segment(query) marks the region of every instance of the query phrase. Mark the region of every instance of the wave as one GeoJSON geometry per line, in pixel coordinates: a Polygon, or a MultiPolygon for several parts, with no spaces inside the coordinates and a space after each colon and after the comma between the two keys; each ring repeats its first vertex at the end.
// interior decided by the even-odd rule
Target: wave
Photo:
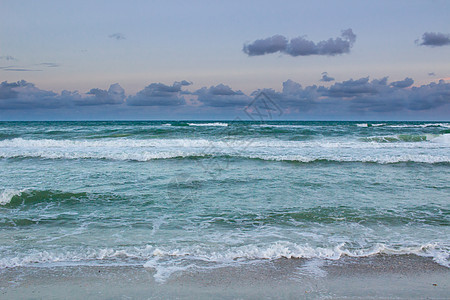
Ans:
{"type": "Polygon", "coordinates": [[[448,249],[437,243],[431,243],[422,245],[399,247],[395,247],[380,243],[375,244],[370,247],[357,249],[349,248],[345,242],[325,247],[315,247],[284,241],[279,241],[264,245],[253,244],[241,246],[228,247],[221,250],[203,245],[189,246],[182,248],[176,248],[152,246],[119,248],[80,249],[69,251],[54,250],[42,251],[34,250],[30,253],[20,253],[0,258],[0,269],[18,267],[36,266],[36,264],[55,265],[140,265],[155,270],[154,278],[158,281],[163,282],[176,272],[185,270],[195,266],[200,267],[207,262],[209,268],[238,265],[263,260],[292,259],[314,259],[337,260],[346,256],[358,258],[379,255],[414,255],[431,258],[437,263],[445,267],[450,268],[448,249]]]}
{"type": "Polygon", "coordinates": [[[0,204],[4,207],[10,208],[14,208],[23,205],[30,205],[39,203],[50,202],[57,202],[76,203],[80,202],[80,199],[87,197],[87,193],[75,193],[58,191],[48,190],[16,189],[3,190],[5,191],[0,192],[0,204]]]}
{"type": "MultiPolygon", "coordinates": [[[[256,147],[302,148],[314,147],[325,148],[360,148],[373,147],[363,142],[379,142],[383,143],[391,141],[402,141],[409,142],[426,141],[445,144],[450,144],[450,134],[444,133],[445,134],[427,135],[400,135],[362,138],[361,140],[347,140],[325,139],[319,140],[297,141],[274,139],[260,139],[250,138],[213,140],[204,138],[188,139],[190,138],[171,138],[163,139],[159,138],[151,139],[130,139],[124,138],[112,140],[71,140],[41,139],[29,139],[17,138],[0,141],[0,149],[23,150],[21,149],[33,148],[33,150],[46,149],[50,148],[54,150],[65,149],[92,149],[96,148],[109,149],[115,149],[124,148],[128,149],[139,148],[158,148],[163,149],[168,147],[175,148],[221,148],[244,147],[256,147]]],[[[415,144],[409,147],[417,147],[415,144]]],[[[407,147],[407,145],[403,145],[400,147],[407,147]]]]}
{"type": "Polygon", "coordinates": [[[364,127],[362,128],[369,127],[379,127],[384,126],[387,124],[385,123],[359,123],[355,125],[358,127],[364,127]]]}
{"type": "Polygon", "coordinates": [[[188,122],[176,121],[178,122],[165,123],[164,126],[173,126],[184,127],[188,126],[199,127],[218,127],[216,126],[222,127],[226,127],[230,125],[228,123],[220,122],[214,122],[200,123],[202,122],[196,123],[188,122]]]}
{"type": "Polygon", "coordinates": [[[398,142],[416,142],[431,141],[435,141],[433,140],[441,135],[434,135],[430,134],[422,135],[414,135],[402,134],[402,135],[380,136],[362,138],[361,140],[367,142],[387,143],[398,142]]]}
{"type": "Polygon", "coordinates": [[[4,133],[0,133],[0,140],[2,140],[14,138],[18,136],[17,134],[4,133]]]}
{"type": "Polygon", "coordinates": [[[419,142],[423,142],[428,141],[434,143],[446,144],[450,145],[450,134],[446,133],[441,134],[433,134],[417,135],[411,134],[413,135],[405,134],[385,136],[379,136],[362,138],[361,141],[369,142],[384,143],[407,142],[413,142],[411,143],[419,142]]]}
{"type": "Polygon", "coordinates": [[[189,126],[197,126],[202,127],[211,126],[215,127],[216,126],[222,127],[226,127],[230,124],[226,123],[220,122],[214,122],[212,123],[188,123],[189,126]]]}
{"type": "Polygon", "coordinates": [[[299,141],[272,139],[225,139],[219,140],[197,139],[129,139],[123,138],[115,140],[59,140],[49,139],[31,140],[19,138],[0,141],[0,158],[11,159],[37,158],[46,159],[100,159],[124,161],[146,161],[166,159],[236,158],[243,159],[258,159],[272,161],[294,161],[306,163],[319,161],[342,162],[363,162],[386,163],[411,162],[428,163],[450,163],[450,157],[447,150],[450,143],[450,133],[441,135],[407,135],[372,137],[363,138],[359,140],[342,141],[336,140],[307,140],[299,141]]]}
{"type": "Polygon", "coordinates": [[[27,189],[20,189],[22,190],[16,189],[6,189],[0,192],[0,205],[5,205],[9,204],[14,197],[17,197],[21,195],[27,189]]]}
{"type": "Polygon", "coordinates": [[[386,127],[395,128],[418,128],[437,127],[450,128],[450,123],[428,123],[426,124],[392,124],[386,125],[386,127]]]}
{"type": "Polygon", "coordinates": [[[431,141],[437,143],[450,145],[450,133],[445,133],[443,134],[442,134],[432,138],[431,141]]]}
{"type": "Polygon", "coordinates": [[[271,128],[310,128],[313,126],[309,125],[303,125],[285,124],[253,124],[250,126],[254,127],[271,128]]]}
{"type": "Polygon", "coordinates": [[[38,158],[41,159],[67,159],[71,160],[84,159],[94,159],[120,161],[128,161],[147,162],[155,160],[178,159],[190,159],[194,160],[215,158],[227,160],[230,159],[253,159],[267,161],[292,162],[303,163],[350,163],[350,162],[387,164],[404,163],[424,163],[431,164],[450,163],[450,157],[443,155],[431,155],[419,154],[413,155],[409,154],[397,155],[369,155],[357,157],[350,157],[335,155],[312,156],[294,155],[269,155],[235,154],[219,154],[171,152],[161,152],[159,153],[119,153],[115,154],[111,153],[107,154],[79,153],[26,153],[19,155],[0,155],[1,158],[16,159],[38,158]]]}
{"type": "Polygon", "coordinates": [[[308,157],[297,155],[286,155],[282,156],[249,156],[249,158],[271,161],[283,161],[287,162],[310,163],[348,163],[350,162],[387,164],[404,163],[425,163],[429,164],[450,163],[450,157],[446,156],[420,155],[379,155],[356,157],[344,157],[346,156],[338,157],[308,157]]]}
{"type": "Polygon", "coordinates": [[[209,224],[227,225],[235,226],[237,217],[241,228],[252,227],[256,224],[259,226],[276,225],[296,226],[303,225],[310,223],[319,224],[327,224],[350,223],[364,225],[389,224],[389,226],[393,226],[417,224],[423,224],[435,226],[450,226],[450,210],[438,206],[426,205],[409,208],[404,208],[385,210],[381,210],[373,208],[354,208],[349,206],[327,207],[322,206],[305,209],[294,212],[275,212],[252,214],[239,214],[238,218],[235,214],[228,214],[224,213],[218,214],[208,214],[203,217],[212,219],[209,224]]]}

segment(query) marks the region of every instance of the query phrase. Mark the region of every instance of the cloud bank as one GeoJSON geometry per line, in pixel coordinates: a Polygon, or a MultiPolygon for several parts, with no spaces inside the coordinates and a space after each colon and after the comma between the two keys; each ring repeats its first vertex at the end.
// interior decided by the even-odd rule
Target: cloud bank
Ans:
{"type": "Polygon", "coordinates": [[[414,79],[407,77],[402,80],[389,82],[388,77],[373,79],[363,77],[334,83],[329,86],[314,85],[304,86],[292,80],[283,81],[281,92],[271,89],[261,89],[248,94],[221,83],[213,86],[200,88],[194,91],[185,90],[192,83],[185,80],[177,81],[170,85],[159,83],[152,83],[133,95],[126,96],[124,89],[118,84],[112,84],[107,90],[94,88],[84,93],[76,91],[63,91],[59,93],[40,89],[31,83],[24,81],[0,83],[0,116],[9,117],[14,114],[27,116],[37,111],[49,114],[64,112],[66,116],[75,116],[79,119],[96,111],[96,119],[104,115],[111,119],[120,116],[131,120],[135,116],[155,116],[177,118],[204,118],[213,119],[217,116],[223,116],[232,119],[237,116],[262,92],[266,95],[283,110],[283,116],[292,119],[362,119],[366,118],[415,119],[434,118],[447,119],[450,114],[450,84],[443,80],[420,86],[413,86],[414,79]],[[189,102],[184,98],[189,97],[189,102]]]}
{"type": "Polygon", "coordinates": [[[387,77],[370,80],[368,76],[354,80],[352,79],[334,84],[328,88],[321,86],[308,86],[304,88],[299,84],[289,80],[283,83],[283,87],[282,92],[276,92],[270,89],[262,90],[263,91],[278,102],[282,106],[292,111],[303,112],[308,112],[314,115],[342,115],[346,116],[355,115],[370,115],[392,113],[407,113],[439,109],[445,106],[447,111],[450,109],[450,84],[442,80],[437,83],[432,83],[418,87],[409,88],[414,82],[410,77],[400,81],[396,81],[388,84],[387,77]]]}
{"type": "Polygon", "coordinates": [[[356,36],[350,28],[342,31],[341,36],[335,39],[331,38],[327,40],[318,42],[316,43],[303,37],[297,37],[290,40],[290,41],[285,37],[281,35],[275,35],[269,38],[256,40],[252,43],[244,45],[243,52],[250,56],[256,56],[274,53],[278,52],[294,56],[324,55],[333,56],[348,53],[356,40],[356,36]]]}
{"type": "Polygon", "coordinates": [[[438,33],[431,32],[427,32],[425,33],[424,33],[421,39],[421,40],[416,41],[420,44],[418,45],[436,47],[450,45],[450,34],[438,33]]]}

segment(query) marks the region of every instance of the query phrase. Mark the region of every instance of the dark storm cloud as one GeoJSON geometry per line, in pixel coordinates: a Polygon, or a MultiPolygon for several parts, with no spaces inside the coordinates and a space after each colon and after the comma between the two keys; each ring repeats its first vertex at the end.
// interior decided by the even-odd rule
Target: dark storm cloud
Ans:
{"type": "Polygon", "coordinates": [[[208,87],[210,88],[204,87],[194,92],[193,94],[198,96],[198,101],[206,106],[217,107],[243,107],[248,104],[248,103],[252,99],[239,90],[235,91],[230,87],[226,85],[222,84],[217,84],[219,85],[208,87]]]}
{"type": "Polygon", "coordinates": [[[187,104],[186,103],[185,99],[180,95],[186,93],[182,89],[183,86],[187,86],[193,83],[184,80],[180,82],[174,82],[171,86],[160,83],[153,83],[149,85],[142,90],[138,92],[135,96],[128,97],[126,101],[127,105],[134,106],[174,106],[187,104]]]}
{"type": "Polygon", "coordinates": [[[327,75],[329,74],[327,72],[323,72],[322,74],[322,78],[319,80],[322,82],[328,82],[333,81],[336,79],[327,75]]]}
{"type": "Polygon", "coordinates": [[[419,42],[419,45],[435,47],[441,46],[450,45],[450,34],[438,33],[431,32],[427,32],[422,35],[422,39],[415,42],[419,42]]]}
{"type": "Polygon", "coordinates": [[[343,30],[340,37],[333,39],[331,38],[325,41],[321,41],[317,43],[313,42],[302,37],[293,38],[289,42],[287,38],[281,35],[275,35],[269,38],[256,40],[252,43],[244,45],[243,52],[251,56],[263,55],[278,52],[288,54],[292,56],[324,55],[332,56],[347,53],[349,53],[351,48],[356,40],[356,36],[350,28],[346,30],[343,30]]]}
{"type": "Polygon", "coordinates": [[[117,40],[122,40],[126,39],[124,34],[120,33],[115,33],[110,35],[107,37],[117,40]]]}

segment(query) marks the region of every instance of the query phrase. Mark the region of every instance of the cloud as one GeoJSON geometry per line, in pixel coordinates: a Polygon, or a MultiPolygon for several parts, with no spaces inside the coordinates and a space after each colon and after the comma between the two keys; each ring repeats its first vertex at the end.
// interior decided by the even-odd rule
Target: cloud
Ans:
{"type": "Polygon", "coordinates": [[[44,70],[40,69],[33,68],[37,66],[51,68],[59,67],[59,64],[55,63],[47,62],[43,62],[45,63],[42,63],[26,66],[12,65],[8,66],[0,67],[0,70],[6,71],[21,72],[29,72],[42,71],[44,70]]]}
{"type": "Polygon", "coordinates": [[[408,77],[401,81],[392,82],[390,85],[394,87],[403,88],[410,87],[414,82],[415,81],[411,78],[408,77]]]}
{"type": "Polygon", "coordinates": [[[9,61],[16,61],[17,59],[15,57],[8,55],[4,56],[0,56],[0,60],[1,59],[9,61]]]}
{"type": "Polygon", "coordinates": [[[359,78],[361,79],[355,80],[351,79],[340,83],[336,83],[326,90],[327,91],[323,90],[325,95],[332,97],[342,97],[344,98],[349,97],[353,97],[356,95],[369,95],[378,93],[379,85],[386,85],[386,77],[380,80],[369,82],[369,77],[359,78]]]}
{"type": "Polygon", "coordinates": [[[17,82],[9,83],[5,81],[0,84],[0,108],[5,109],[22,109],[45,108],[56,108],[64,106],[63,102],[58,99],[58,95],[51,91],[40,90],[33,84],[23,80],[17,82]]]}
{"type": "Polygon", "coordinates": [[[418,87],[413,87],[411,90],[411,95],[409,100],[408,107],[411,110],[428,110],[441,107],[447,104],[450,104],[450,83],[447,83],[443,80],[439,80],[438,84],[433,82],[432,83],[418,87]]]}
{"type": "Polygon", "coordinates": [[[416,43],[419,43],[419,45],[435,47],[442,46],[450,45],[450,34],[438,33],[431,32],[427,32],[423,34],[421,42],[420,40],[416,40],[416,43]]]}
{"type": "Polygon", "coordinates": [[[75,105],[83,106],[106,105],[116,105],[124,103],[125,95],[125,91],[118,83],[110,85],[108,91],[96,88],[90,90],[86,95],[87,96],[81,97],[77,92],[73,92],[63,91],[62,97],[71,99],[75,105]]]}
{"type": "Polygon", "coordinates": [[[51,68],[55,68],[60,66],[59,64],[50,62],[46,62],[42,63],[38,64],[38,65],[47,67],[51,68]]]}
{"type": "Polygon", "coordinates": [[[187,103],[184,98],[179,95],[187,92],[182,91],[182,87],[190,85],[193,83],[184,80],[180,82],[174,82],[171,86],[160,83],[153,83],[149,85],[142,90],[138,92],[135,96],[128,97],[126,101],[127,105],[134,106],[170,106],[183,105],[187,103]]]}
{"type": "Polygon", "coordinates": [[[336,79],[327,75],[329,74],[327,72],[323,72],[322,74],[322,78],[319,80],[322,82],[328,82],[333,81],[336,79]]]}
{"type": "Polygon", "coordinates": [[[126,39],[125,35],[121,33],[115,33],[110,35],[107,37],[118,40],[122,40],[126,39]]]}
{"type": "Polygon", "coordinates": [[[265,39],[260,39],[253,42],[254,43],[244,45],[243,50],[246,53],[250,56],[262,55],[267,54],[278,52],[284,52],[288,46],[288,42],[287,38],[281,35],[275,35],[265,39]]]}
{"type": "Polygon", "coordinates": [[[291,111],[309,111],[313,107],[315,102],[321,95],[316,85],[310,86],[303,88],[301,84],[298,83],[291,80],[288,80],[282,83],[282,92],[277,92],[272,89],[264,89],[255,91],[252,95],[255,96],[262,92],[269,96],[274,103],[281,107],[291,111]]]}
{"type": "Polygon", "coordinates": [[[74,91],[65,91],[58,93],[39,89],[34,84],[24,81],[0,83],[0,112],[4,118],[10,118],[15,112],[28,118],[33,115],[33,111],[41,112],[45,115],[55,117],[61,113],[81,119],[88,115],[113,118],[116,116],[130,119],[136,116],[145,116],[181,118],[213,118],[219,115],[232,118],[238,116],[237,111],[244,112],[244,108],[250,104],[260,92],[264,92],[275,104],[283,110],[283,116],[290,118],[304,118],[329,119],[333,118],[348,119],[381,118],[392,119],[405,117],[414,119],[439,118],[449,119],[450,111],[450,84],[443,80],[420,86],[413,86],[414,80],[408,77],[397,81],[389,82],[388,77],[374,79],[363,77],[333,83],[330,87],[317,85],[304,86],[292,80],[283,81],[281,92],[271,89],[259,89],[248,95],[225,84],[203,87],[191,93],[183,88],[192,84],[184,80],[168,85],[160,83],[152,83],[134,95],[126,97],[125,92],[119,84],[113,84],[106,90],[94,88],[85,93],[74,91]],[[197,101],[186,101],[183,95],[188,95],[197,101]]]}
{"type": "Polygon", "coordinates": [[[194,92],[193,94],[198,96],[198,100],[201,104],[205,106],[216,107],[245,107],[252,99],[239,90],[235,91],[230,87],[226,85],[222,84],[217,84],[219,85],[208,87],[210,88],[204,87],[194,92]]]}
{"type": "Polygon", "coordinates": [[[316,43],[301,37],[293,38],[289,42],[287,38],[281,35],[275,35],[269,38],[256,40],[252,43],[244,45],[243,52],[250,56],[255,56],[269,54],[278,52],[287,54],[293,56],[324,55],[332,56],[347,53],[349,53],[351,48],[356,40],[356,36],[351,29],[341,31],[341,37],[333,39],[331,38],[327,40],[316,43]]]}
{"type": "Polygon", "coordinates": [[[96,88],[92,89],[87,93],[81,94],[77,91],[62,91],[61,94],[56,93],[39,89],[33,84],[23,80],[17,82],[9,83],[5,81],[0,84],[0,108],[5,109],[46,109],[65,108],[79,106],[89,106],[110,105],[123,104],[125,97],[125,93],[118,83],[111,85],[108,91],[96,88]]]}
{"type": "Polygon", "coordinates": [[[29,72],[42,71],[44,70],[38,69],[34,69],[24,68],[12,66],[7,66],[9,67],[0,67],[1,70],[5,71],[22,72],[29,72]]]}
{"type": "Polygon", "coordinates": [[[437,83],[409,88],[414,81],[410,78],[388,84],[387,77],[371,80],[367,76],[355,80],[351,79],[336,83],[329,87],[319,86],[314,85],[305,87],[291,80],[284,81],[282,92],[277,92],[271,89],[256,90],[253,95],[257,95],[261,91],[267,95],[284,110],[285,114],[326,117],[327,116],[337,116],[342,118],[356,116],[382,116],[395,113],[406,115],[419,112],[434,111],[442,114],[446,111],[450,114],[450,84],[442,80],[437,83]]]}
{"type": "Polygon", "coordinates": [[[435,76],[437,75],[433,72],[429,72],[428,75],[431,76],[435,76]]]}

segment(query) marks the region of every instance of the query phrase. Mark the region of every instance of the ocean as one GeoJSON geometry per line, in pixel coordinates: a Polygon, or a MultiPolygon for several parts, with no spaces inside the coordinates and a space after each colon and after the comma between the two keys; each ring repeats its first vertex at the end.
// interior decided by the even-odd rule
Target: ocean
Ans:
{"type": "Polygon", "coordinates": [[[19,267],[94,266],[141,266],[154,270],[154,280],[161,282],[188,270],[200,272],[216,268],[239,266],[280,259],[303,259],[312,263],[298,272],[309,272],[322,277],[321,263],[351,257],[357,258],[380,255],[393,256],[411,255],[428,257],[444,267],[450,268],[450,122],[358,122],[240,121],[91,121],[87,122],[0,122],[0,269],[19,267]]]}

